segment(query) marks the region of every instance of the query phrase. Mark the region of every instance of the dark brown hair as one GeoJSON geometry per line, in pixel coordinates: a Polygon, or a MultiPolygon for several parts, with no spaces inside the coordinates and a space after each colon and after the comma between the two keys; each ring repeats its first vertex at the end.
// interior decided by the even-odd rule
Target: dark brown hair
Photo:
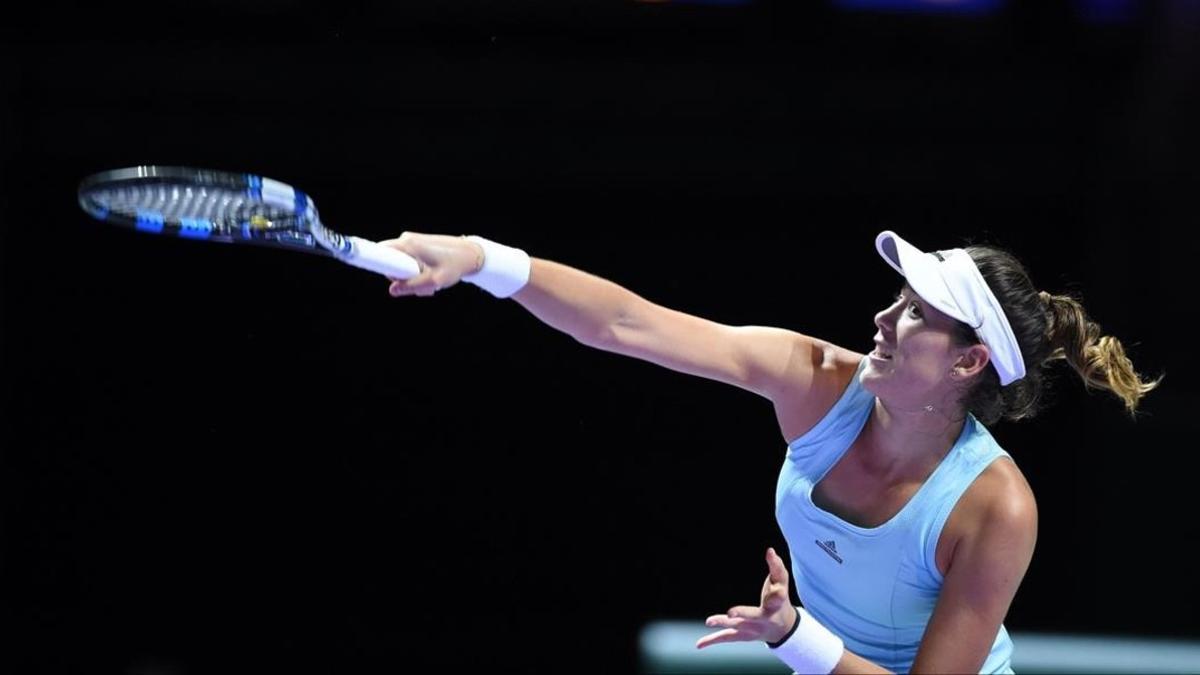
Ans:
{"type": "MultiPolygon", "coordinates": [[[[1090,318],[1079,301],[1067,295],[1053,295],[1036,289],[1024,267],[1010,252],[991,246],[970,246],[966,249],[1002,307],[1020,347],[1026,368],[1026,377],[1001,387],[996,369],[988,367],[962,398],[963,407],[984,424],[991,424],[1001,419],[1020,420],[1034,417],[1041,409],[1047,385],[1048,367],[1057,360],[1065,360],[1083,381],[1086,388],[1109,391],[1121,399],[1132,417],[1142,396],[1157,387],[1162,378],[1147,382],[1136,372],[1122,345],[1116,338],[1102,334],[1101,327],[1090,318]]],[[[959,321],[956,338],[961,346],[980,342],[972,328],[959,321]]]]}

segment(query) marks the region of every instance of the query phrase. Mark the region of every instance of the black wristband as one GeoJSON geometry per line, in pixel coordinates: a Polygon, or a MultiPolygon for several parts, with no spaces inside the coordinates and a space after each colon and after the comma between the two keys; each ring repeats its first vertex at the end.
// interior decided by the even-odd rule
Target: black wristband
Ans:
{"type": "Polygon", "coordinates": [[[797,609],[795,616],[795,621],[790,629],[778,642],[770,643],[771,642],[766,643],[769,648],[775,649],[784,644],[794,634],[798,627],[801,619],[800,611],[797,609]]]}

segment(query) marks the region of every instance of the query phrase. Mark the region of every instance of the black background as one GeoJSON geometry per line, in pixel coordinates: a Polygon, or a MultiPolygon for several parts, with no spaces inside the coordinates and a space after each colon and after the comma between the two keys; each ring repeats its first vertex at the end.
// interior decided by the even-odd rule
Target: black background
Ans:
{"type": "Polygon", "coordinates": [[[316,667],[335,672],[464,667],[625,672],[637,669],[636,632],[652,619],[694,619],[758,598],[765,546],[784,547],[773,518],[773,486],[784,447],[768,403],[742,391],[585,348],[472,286],[451,288],[430,299],[391,299],[381,278],[321,258],[149,237],[96,225],[75,206],[75,184],[89,172],[136,164],[180,164],[263,174],[310,192],[331,228],[380,240],[403,232],[476,233],[610,278],[657,302],[726,323],[779,325],[868,351],[874,313],[892,297],[899,279],[873,252],[874,234],[891,228],[925,249],[988,241],[1014,250],[1046,291],[1075,293],[1147,376],[1168,375],[1134,424],[1111,396],[1089,395],[1064,367],[1051,409],[1032,423],[994,427],[1040,497],[1039,551],[1006,620],[1009,629],[1200,637],[1195,613],[1195,356],[1196,14],[1185,2],[1138,4],[1127,22],[1089,23],[1071,2],[1011,2],[993,16],[846,13],[822,3],[761,2],[732,7],[618,3],[206,2],[100,8],[41,1],[1,29],[0,130],[3,230],[3,589],[11,672],[193,673],[316,667]]]}

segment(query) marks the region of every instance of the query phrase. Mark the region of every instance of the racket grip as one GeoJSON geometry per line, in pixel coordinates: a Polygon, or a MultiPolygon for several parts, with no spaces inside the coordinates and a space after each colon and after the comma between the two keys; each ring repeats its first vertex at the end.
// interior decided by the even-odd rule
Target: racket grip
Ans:
{"type": "Polygon", "coordinates": [[[396,249],[368,240],[353,236],[347,238],[352,244],[352,251],[349,255],[342,258],[345,263],[381,274],[396,279],[407,279],[417,276],[420,271],[420,265],[416,259],[396,249]]]}

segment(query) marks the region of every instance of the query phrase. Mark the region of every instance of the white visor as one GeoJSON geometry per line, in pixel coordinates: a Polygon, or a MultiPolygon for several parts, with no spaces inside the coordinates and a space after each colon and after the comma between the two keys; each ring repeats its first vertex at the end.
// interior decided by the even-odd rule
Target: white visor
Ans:
{"type": "Polygon", "coordinates": [[[957,249],[926,253],[919,250],[891,231],[884,231],[876,237],[876,247],[882,257],[906,279],[909,285],[923,300],[942,312],[971,326],[979,338],[989,349],[991,362],[998,372],[1001,385],[1006,385],[1025,376],[1025,367],[1019,346],[1001,306],[983,278],[977,266],[965,250],[957,249]]]}

